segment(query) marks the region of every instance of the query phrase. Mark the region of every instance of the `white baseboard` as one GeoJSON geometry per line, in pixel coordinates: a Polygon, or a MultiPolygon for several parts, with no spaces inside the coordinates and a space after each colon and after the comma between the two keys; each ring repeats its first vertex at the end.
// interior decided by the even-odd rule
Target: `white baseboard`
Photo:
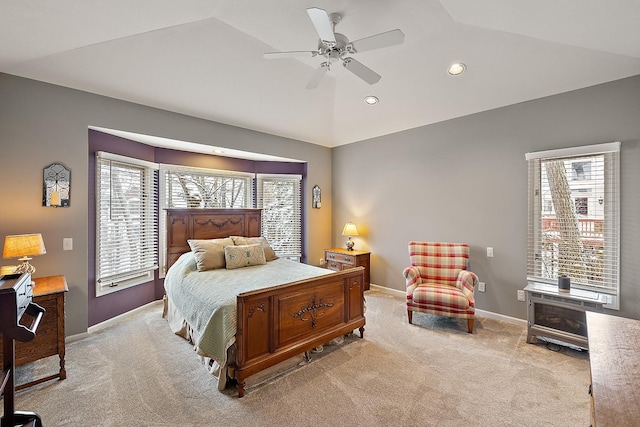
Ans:
{"type": "Polygon", "coordinates": [[[481,317],[489,318],[495,320],[503,321],[508,323],[517,324],[515,325],[526,327],[527,325],[527,320],[523,319],[516,318],[509,316],[496,313],[479,309],[476,309],[476,314],[481,317]]]}
{"type": "Polygon", "coordinates": [[[128,312],[122,314],[90,327],[87,330],[87,332],[76,334],[69,336],[64,340],[67,342],[72,342],[80,340],[87,337],[91,334],[104,329],[117,323],[121,321],[131,315],[137,312],[142,310],[150,305],[155,305],[153,304],[161,305],[163,300],[157,300],[136,308],[128,312]]]}
{"type": "MultiPolygon", "coordinates": [[[[478,316],[506,322],[526,327],[527,325],[527,320],[517,318],[479,309],[476,309],[476,313],[478,316]]],[[[380,291],[394,294],[400,296],[405,297],[406,293],[404,290],[399,290],[373,284],[370,284],[370,286],[375,288],[380,291]]]]}
{"type": "Polygon", "coordinates": [[[370,282],[370,287],[376,288],[376,289],[384,292],[396,294],[396,295],[404,297],[406,296],[406,291],[404,290],[400,290],[394,289],[371,283],[370,282]]]}

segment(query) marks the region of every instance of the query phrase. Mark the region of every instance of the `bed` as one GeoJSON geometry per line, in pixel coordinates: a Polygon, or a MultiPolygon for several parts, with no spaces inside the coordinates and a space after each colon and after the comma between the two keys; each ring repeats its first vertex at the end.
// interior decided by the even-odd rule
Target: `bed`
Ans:
{"type": "Polygon", "coordinates": [[[364,333],[364,271],[362,267],[336,272],[283,259],[276,259],[262,264],[234,269],[220,268],[207,271],[197,271],[200,266],[197,250],[192,251],[188,241],[196,240],[221,239],[233,236],[255,243],[252,239],[260,236],[261,213],[260,209],[167,209],[167,259],[169,268],[165,281],[165,314],[172,330],[192,342],[212,374],[218,377],[218,389],[224,389],[229,379],[236,381],[239,398],[244,395],[246,378],[357,329],[362,337],[364,333]]]}

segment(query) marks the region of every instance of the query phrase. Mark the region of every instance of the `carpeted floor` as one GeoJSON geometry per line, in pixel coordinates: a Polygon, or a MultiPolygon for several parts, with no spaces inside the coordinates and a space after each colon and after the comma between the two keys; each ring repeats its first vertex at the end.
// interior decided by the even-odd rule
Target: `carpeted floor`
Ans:
{"type": "MultiPolygon", "coordinates": [[[[560,347],[560,351],[551,351],[543,344],[526,344],[526,330],[520,326],[484,318],[476,319],[476,331],[471,335],[466,332],[466,322],[417,313],[412,326],[407,323],[403,297],[375,288],[367,293],[367,324],[364,339],[352,338],[313,356],[312,361],[250,388],[241,400],[232,388],[220,393],[188,343],[170,332],[165,320],[161,318],[162,305],[153,304],[113,325],[67,346],[67,380],[49,382],[18,392],[16,396],[16,409],[39,412],[45,426],[231,426],[242,425],[263,426],[338,425],[371,426],[581,426],[589,424],[589,365],[587,353],[560,347]]],[[[55,357],[22,367],[19,372],[21,380],[57,371],[57,361],[55,357]]]]}

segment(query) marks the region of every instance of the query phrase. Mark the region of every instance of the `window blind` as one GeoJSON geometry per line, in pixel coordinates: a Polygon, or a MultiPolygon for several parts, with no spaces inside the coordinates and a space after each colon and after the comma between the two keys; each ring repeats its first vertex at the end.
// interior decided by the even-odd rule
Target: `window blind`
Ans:
{"type": "Polygon", "coordinates": [[[620,237],[619,142],[589,146],[527,154],[529,180],[528,199],[529,210],[528,223],[528,253],[527,272],[528,280],[555,283],[560,275],[569,276],[572,286],[611,294],[609,308],[619,309],[619,245],[620,237]]]}
{"type": "Polygon", "coordinates": [[[98,296],[153,280],[153,273],[157,266],[158,253],[157,234],[157,205],[156,201],[158,178],[157,165],[147,162],[115,155],[109,153],[99,152],[96,159],[96,290],[98,296]]]}
{"type": "Polygon", "coordinates": [[[269,242],[278,256],[297,260],[299,261],[302,255],[301,202],[301,175],[281,175],[257,174],[257,207],[262,209],[262,234],[269,242]]]}
{"type": "Polygon", "coordinates": [[[163,174],[166,187],[164,207],[171,208],[247,208],[253,206],[253,174],[249,173],[179,166],[163,165],[161,169],[163,174]]]}

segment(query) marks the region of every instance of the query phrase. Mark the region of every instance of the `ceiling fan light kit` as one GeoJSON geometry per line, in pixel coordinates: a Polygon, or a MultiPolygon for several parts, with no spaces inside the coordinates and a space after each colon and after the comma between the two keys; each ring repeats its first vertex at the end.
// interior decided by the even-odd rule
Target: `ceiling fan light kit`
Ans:
{"type": "Polygon", "coordinates": [[[404,35],[401,30],[397,29],[370,36],[351,42],[345,35],[335,32],[335,27],[341,20],[341,15],[336,13],[328,14],[325,10],[313,7],[306,10],[319,36],[318,49],[314,51],[271,52],[263,54],[265,59],[289,58],[294,57],[312,57],[321,56],[325,58],[311,78],[306,86],[307,89],[312,89],[317,87],[326,73],[331,67],[332,63],[340,61],[346,69],[370,85],[377,83],[381,78],[381,76],[351,56],[360,52],[398,45],[404,43],[404,35]]]}

